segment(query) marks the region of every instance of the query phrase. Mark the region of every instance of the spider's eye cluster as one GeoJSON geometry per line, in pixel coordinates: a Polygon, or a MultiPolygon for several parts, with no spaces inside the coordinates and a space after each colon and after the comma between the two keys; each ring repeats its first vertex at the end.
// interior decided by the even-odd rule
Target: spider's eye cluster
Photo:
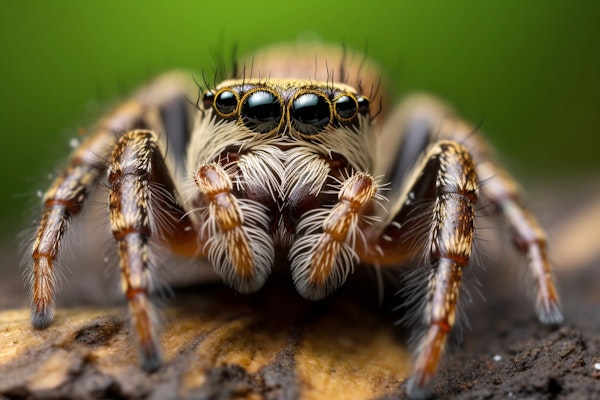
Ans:
{"type": "Polygon", "coordinates": [[[347,93],[332,95],[317,89],[310,89],[300,90],[289,100],[284,100],[281,94],[275,90],[266,87],[252,88],[244,94],[230,88],[225,88],[216,92],[208,91],[204,94],[203,101],[204,108],[212,108],[219,117],[230,120],[237,119],[252,131],[259,133],[271,133],[279,128],[284,117],[295,131],[306,136],[319,134],[328,126],[333,123],[352,123],[358,114],[368,115],[370,111],[369,100],[364,96],[357,97],[347,93]]]}

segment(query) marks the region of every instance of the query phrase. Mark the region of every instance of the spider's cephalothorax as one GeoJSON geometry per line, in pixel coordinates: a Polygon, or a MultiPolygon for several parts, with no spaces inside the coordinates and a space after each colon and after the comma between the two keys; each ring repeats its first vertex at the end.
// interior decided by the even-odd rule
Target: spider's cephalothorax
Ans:
{"type": "Polygon", "coordinates": [[[441,102],[423,95],[411,97],[386,117],[386,100],[374,67],[363,59],[351,57],[349,53],[321,45],[307,45],[302,48],[274,47],[253,55],[250,77],[238,77],[205,90],[194,103],[196,88],[187,74],[173,73],[162,76],[102,120],[91,135],[72,153],[69,163],[44,196],[44,212],[29,253],[31,276],[32,324],[41,329],[53,320],[56,267],[64,233],[100,182],[103,175],[108,174],[110,224],[119,254],[123,291],[127,299],[138,343],[142,368],[157,370],[162,363],[151,298],[154,269],[160,269],[150,245],[157,242],[186,257],[207,257],[220,277],[238,292],[249,293],[261,288],[282,253],[287,259],[295,286],[303,297],[318,300],[336,290],[359,263],[391,268],[404,264],[427,264],[429,269],[418,345],[407,391],[413,397],[426,397],[455,320],[463,270],[469,265],[476,222],[476,204],[482,201],[495,207],[508,222],[517,248],[526,254],[535,289],[537,314],[544,324],[562,321],[558,296],[547,256],[545,234],[523,203],[516,183],[493,159],[483,139],[441,102]]]}
{"type": "Polygon", "coordinates": [[[275,249],[287,251],[295,284],[302,295],[312,299],[321,299],[342,283],[356,262],[356,235],[361,233],[359,217],[377,196],[377,185],[371,173],[373,169],[372,133],[368,100],[349,87],[318,82],[271,79],[263,83],[259,80],[227,81],[203,95],[204,114],[197,128],[204,133],[191,137],[188,153],[188,163],[200,192],[191,198],[189,207],[200,210],[189,215],[198,228],[205,252],[218,273],[228,284],[243,293],[253,292],[262,286],[272,267],[275,249]]]}

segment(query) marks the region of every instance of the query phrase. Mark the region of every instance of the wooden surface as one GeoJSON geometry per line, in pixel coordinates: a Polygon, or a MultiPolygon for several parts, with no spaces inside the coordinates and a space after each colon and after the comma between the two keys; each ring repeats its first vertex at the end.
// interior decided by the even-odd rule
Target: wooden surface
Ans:
{"type": "MultiPolygon", "coordinates": [[[[164,310],[162,340],[165,364],[157,373],[147,374],[139,370],[124,307],[59,307],[54,325],[40,332],[31,328],[15,256],[9,246],[2,261],[0,298],[0,398],[142,398],[159,399],[182,398],[235,399],[380,399],[404,398],[402,385],[411,365],[406,343],[408,332],[393,323],[402,315],[391,309],[402,301],[388,290],[388,301],[381,308],[377,301],[377,286],[372,276],[358,274],[350,285],[325,301],[313,303],[300,299],[287,278],[271,280],[262,292],[249,296],[239,295],[219,284],[204,284],[177,289],[164,310]]],[[[441,370],[434,390],[438,398],[555,398],[559,399],[584,398],[600,391],[600,371],[594,365],[600,362],[600,290],[600,244],[597,221],[600,214],[600,196],[582,197],[576,193],[599,193],[586,186],[557,196],[555,191],[535,193],[537,197],[549,199],[541,210],[542,219],[548,227],[554,246],[567,320],[564,327],[555,329],[543,327],[536,321],[531,303],[522,293],[522,287],[501,267],[525,261],[505,249],[488,256],[497,260],[499,266],[490,267],[480,276],[485,302],[477,295],[468,311],[472,328],[465,330],[463,345],[454,348],[441,370]]],[[[71,305],[94,303],[88,299],[78,303],[82,289],[61,303],[71,305]]]]}
{"type": "Polygon", "coordinates": [[[165,311],[162,339],[165,364],[157,373],[147,374],[139,369],[129,333],[129,328],[122,309],[98,309],[92,308],[59,310],[55,323],[42,332],[31,329],[26,310],[0,312],[0,366],[0,393],[11,396],[67,397],[89,395],[102,397],[201,398],[288,398],[321,399],[377,398],[392,393],[397,393],[409,367],[409,357],[393,321],[374,308],[369,310],[343,295],[322,303],[312,303],[299,299],[294,292],[273,287],[256,296],[240,296],[219,285],[194,287],[194,293],[178,292],[177,301],[165,311]]]}

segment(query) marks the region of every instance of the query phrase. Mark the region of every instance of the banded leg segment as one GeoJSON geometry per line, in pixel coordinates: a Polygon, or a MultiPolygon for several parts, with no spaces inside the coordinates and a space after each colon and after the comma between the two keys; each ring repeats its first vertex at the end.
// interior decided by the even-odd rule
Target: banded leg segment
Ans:
{"type": "Polygon", "coordinates": [[[107,117],[96,131],[91,135],[74,151],[66,168],[60,173],[44,196],[43,202],[44,210],[31,251],[32,262],[30,282],[31,288],[31,320],[34,327],[43,329],[53,321],[57,274],[56,267],[63,239],[72,217],[79,213],[88,197],[96,186],[106,167],[106,162],[116,142],[116,137],[112,130],[117,126],[130,127],[138,122],[141,109],[136,102],[125,104],[107,117]]]}
{"type": "Polygon", "coordinates": [[[535,285],[535,307],[539,320],[545,324],[560,324],[563,320],[560,298],[548,254],[547,238],[545,232],[541,227],[534,216],[524,204],[518,185],[505,171],[499,168],[492,162],[481,162],[477,169],[485,176],[491,177],[484,187],[484,194],[495,207],[502,213],[510,228],[514,244],[522,253],[526,254],[529,266],[529,272],[535,285]]]}
{"type": "Polygon", "coordinates": [[[151,131],[136,130],[125,133],[119,140],[112,154],[109,169],[109,185],[110,223],[113,235],[118,245],[121,275],[121,286],[127,300],[139,348],[140,363],[145,370],[153,371],[161,365],[160,345],[155,320],[155,311],[150,299],[152,293],[156,286],[153,276],[154,261],[155,257],[150,251],[150,240],[166,244],[182,241],[187,242],[194,240],[196,236],[177,199],[174,184],[168,174],[166,165],[158,146],[157,138],[151,131]]]}
{"type": "Polygon", "coordinates": [[[407,391],[411,397],[423,397],[429,393],[432,380],[436,372],[449,335],[455,325],[457,308],[463,270],[469,264],[473,242],[475,209],[478,193],[478,187],[475,166],[467,149],[453,142],[442,142],[434,147],[440,150],[435,157],[439,158],[439,168],[436,178],[436,197],[429,235],[428,251],[432,269],[429,279],[428,292],[424,317],[425,333],[418,344],[413,372],[407,384],[407,391]]]}
{"type": "MultiPolygon", "coordinates": [[[[186,74],[175,73],[164,75],[136,94],[135,99],[122,104],[100,121],[91,134],[74,150],[66,167],[53,182],[43,199],[44,210],[30,252],[30,263],[27,267],[30,273],[31,322],[35,328],[44,328],[52,322],[57,284],[57,270],[64,237],[70,224],[71,219],[79,213],[105,173],[110,156],[121,134],[130,130],[143,127],[150,127],[159,131],[166,131],[168,136],[172,138],[186,135],[186,121],[180,122],[181,128],[174,128],[171,121],[181,117],[185,112],[182,107],[173,113],[172,101],[181,103],[180,99],[192,94],[196,85],[186,83],[186,74]]],[[[175,249],[182,252],[190,252],[189,246],[175,249]]]]}
{"type": "Polygon", "coordinates": [[[371,253],[374,262],[383,265],[396,263],[404,259],[412,250],[426,255],[425,264],[432,266],[428,275],[427,290],[423,312],[424,334],[420,338],[415,352],[416,356],[412,374],[408,381],[407,392],[413,398],[426,397],[446,346],[447,339],[455,324],[463,269],[469,265],[473,244],[475,209],[478,196],[478,186],[474,163],[467,149],[458,143],[450,141],[440,141],[428,149],[421,161],[416,167],[410,182],[394,210],[391,221],[380,235],[369,239],[370,243],[376,243],[379,250],[376,254],[371,253]]]}
{"type": "Polygon", "coordinates": [[[57,282],[55,267],[62,239],[70,219],[80,211],[82,203],[91,191],[93,185],[98,179],[99,169],[92,165],[81,164],[79,160],[73,160],[72,164],[56,179],[53,185],[44,198],[45,211],[40,222],[32,250],[33,263],[31,281],[31,305],[32,309],[31,322],[35,328],[44,328],[53,320],[54,300],[57,282]]]}

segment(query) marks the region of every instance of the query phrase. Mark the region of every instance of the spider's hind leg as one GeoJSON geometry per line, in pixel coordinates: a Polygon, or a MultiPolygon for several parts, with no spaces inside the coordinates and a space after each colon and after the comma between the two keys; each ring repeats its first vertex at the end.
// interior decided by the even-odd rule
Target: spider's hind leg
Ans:
{"type": "MultiPolygon", "coordinates": [[[[185,100],[192,96],[196,88],[189,80],[188,74],[175,72],[163,75],[141,90],[130,100],[121,104],[97,123],[91,132],[71,154],[68,164],[55,179],[43,198],[43,212],[33,240],[24,259],[29,277],[31,305],[31,323],[36,328],[45,328],[52,322],[54,315],[55,296],[57,289],[58,266],[61,260],[61,253],[67,251],[64,238],[74,219],[80,216],[85,208],[89,208],[90,198],[105,175],[114,148],[123,147],[123,137],[135,129],[150,128],[158,132],[163,132],[162,138],[171,145],[169,153],[174,169],[181,168],[184,158],[183,153],[189,133],[193,107],[185,100]]],[[[166,243],[175,251],[188,254],[195,251],[196,243],[188,219],[184,218],[165,166],[165,160],[157,153],[151,162],[156,165],[145,194],[154,193],[153,198],[162,211],[149,219],[163,233],[170,232],[166,243]]],[[[129,211],[134,211],[139,204],[131,201],[129,211]]],[[[123,199],[131,193],[123,193],[123,199]]],[[[131,243],[130,247],[140,246],[131,243]]],[[[130,212],[126,216],[134,215],[130,212]]]]}
{"type": "Polygon", "coordinates": [[[31,323],[36,328],[44,328],[52,322],[54,315],[55,295],[57,288],[57,269],[65,235],[74,217],[78,216],[98,184],[106,169],[106,161],[115,145],[118,136],[113,131],[139,125],[142,106],[134,100],[122,105],[100,122],[95,131],[89,136],[73,151],[68,164],[55,179],[43,198],[44,211],[38,225],[35,238],[24,262],[32,263],[27,266],[30,275],[29,279],[31,306],[31,323]]]}
{"type": "MultiPolygon", "coordinates": [[[[531,285],[534,289],[536,310],[539,320],[547,325],[561,323],[563,319],[559,295],[555,281],[552,265],[549,260],[546,234],[534,215],[527,206],[521,189],[516,181],[502,165],[496,161],[492,149],[476,127],[463,120],[448,106],[435,98],[425,95],[415,95],[405,100],[389,123],[387,133],[403,138],[402,148],[408,149],[401,154],[404,159],[411,154],[419,154],[427,144],[437,140],[449,139],[464,145],[469,151],[473,158],[480,188],[481,204],[496,209],[509,227],[515,247],[527,257],[528,274],[532,279],[531,285]],[[407,135],[397,135],[398,126],[407,131],[407,135]]],[[[387,164],[399,166],[400,175],[406,171],[405,163],[398,162],[387,164]]]]}
{"type": "Polygon", "coordinates": [[[418,347],[415,369],[407,387],[412,397],[426,396],[447,336],[447,330],[452,327],[462,269],[467,260],[457,254],[449,257],[443,255],[443,251],[470,251],[472,244],[472,224],[475,199],[460,206],[460,202],[470,197],[452,195],[453,201],[443,199],[455,191],[447,188],[448,183],[463,184],[478,188],[473,193],[479,196],[478,208],[490,206],[497,210],[510,228],[515,246],[527,256],[529,273],[532,277],[536,296],[536,309],[539,319],[544,323],[558,323],[562,321],[559,297],[547,253],[547,243],[545,233],[523,200],[523,194],[515,180],[495,159],[493,151],[475,127],[457,116],[452,109],[439,100],[426,95],[414,95],[403,102],[384,126],[380,143],[379,173],[385,175],[392,189],[389,194],[391,208],[380,226],[367,232],[369,246],[360,256],[362,260],[383,266],[403,263],[422,254],[433,267],[428,279],[428,294],[425,300],[425,324],[429,326],[418,347]],[[458,166],[462,160],[471,160],[459,168],[450,168],[441,161],[445,158],[458,166]],[[434,236],[436,225],[440,231],[455,234],[434,236]],[[443,144],[454,151],[446,152],[439,147],[443,144]],[[453,153],[459,157],[446,157],[453,153]]]}

